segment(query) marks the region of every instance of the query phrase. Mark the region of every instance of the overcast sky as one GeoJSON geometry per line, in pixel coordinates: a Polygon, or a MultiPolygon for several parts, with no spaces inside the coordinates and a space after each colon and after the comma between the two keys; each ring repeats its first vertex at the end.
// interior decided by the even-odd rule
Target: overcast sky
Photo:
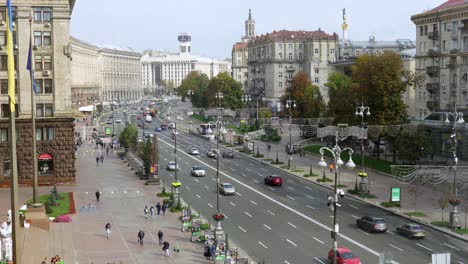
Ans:
{"type": "Polygon", "coordinates": [[[86,42],[108,44],[131,48],[140,52],[146,49],[160,49],[170,51],[177,51],[178,47],[177,37],[180,32],[188,32],[192,37],[192,54],[216,58],[230,58],[232,46],[244,33],[244,22],[247,18],[249,7],[256,22],[256,31],[257,35],[283,29],[296,30],[315,30],[319,28],[328,33],[336,32],[341,36],[342,9],[346,7],[349,38],[355,40],[367,40],[370,34],[374,34],[377,40],[394,40],[400,38],[415,39],[415,27],[409,17],[435,7],[447,0],[319,0],[236,0],[232,1],[222,0],[77,0],[73,11],[71,23],[71,32],[73,36],[86,42]]]}

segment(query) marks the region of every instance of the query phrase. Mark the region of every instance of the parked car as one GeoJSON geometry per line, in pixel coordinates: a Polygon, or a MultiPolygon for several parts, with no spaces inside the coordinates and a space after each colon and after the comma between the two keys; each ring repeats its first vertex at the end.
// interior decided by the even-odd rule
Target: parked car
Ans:
{"type": "Polygon", "coordinates": [[[162,131],[161,127],[156,127],[155,130],[157,132],[161,132],[162,131]]]}
{"type": "Polygon", "coordinates": [[[121,119],[117,119],[116,118],[115,123],[122,123],[122,120],[121,119]]]}
{"type": "Polygon", "coordinates": [[[384,218],[378,217],[367,216],[363,216],[362,218],[356,220],[356,225],[361,228],[368,231],[369,232],[386,232],[387,230],[387,224],[384,218]]]}
{"type": "Polygon", "coordinates": [[[177,170],[175,169],[180,170],[179,166],[177,164],[177,168],[176,169],[176,164],[175,161],[170,161],[167,163],[167,167],[166,167],[168,171],[174,171],[177,170]]]}
{"type": "Polygon", "coordinates": [[[222,155],[224,159],[225,158],[229,158],[231,159],[235,158],[235,156],[233,152],[229,151],[223,151],[222,155]]]}
{"type": "Polygon", "coordinates": [[[193,148],[190,148],[188,153],[192,155],[199,155],[199,150],[197,148],[191,147],[193,148]]]}
{"type": "Polygon", "coordinates": [[[420,225],[416,224],[406,224],[399,226],[395,229],[397,233],[412,239],[414,238],[418,238],[420,239],[425,237],[426,233],[420,225]]]}
{"type": "Polygon", "coordinates": [[[210,149],[207,153],[207,157],[213,158],[217,158],[218,154],[218,151],[215,149],[210,149]]]}
{"type": "Polygon", "coordinates": [[[106,122],[106,124],[111,124],[114,122],[110,119],[107,119],[106,122]]]}
{"type": "Polygon", "coordinates": [[[110,113],[109,118],[114,118],[114,116],[115,115],[111,114],[110,113]]]}
{"type": "Polygon", "coordinates": [[[152,132],[145,132],[145,137],[148,138],[153,138],[154,136],[152,132]]]}
{"type": "MultiPolygon", "coordinates": [[[[337,264],[361,264],[361,262],[359,258],[349,249],[345,247],[339,246],[337,249],[337,264]]],[[[328,254],[328,259],[331,263],[333,259],[334,253],[333,249],[330,249],[329,253],[328,254]]]]}
{"type": "Polygon", "coordinates": [[[168,125],[164,123],[165,124],[161,124],[160,126],[162,130],[166,130],[168,127],[168,125]]]}
{"type": "Polygon", "coordinates": [[[205,176],[206,174],[205,170],[200,166],[193,166],[191,172],[191,174],[192,176],[201,177],[205,176]]]}
{"type": "Polygon", "coordinates": [[[236,191],[233,185],[229,183],[220,183],[218,187],[221,194],[226,195],[234,195],[236,191]]]}
{"type": "Polygon", "coordinates": [[[281,177],[276,175],[270,175],[272,176],[268,176],[264,179],[264,183],[268,185],[275,186],[282,186],[282,182],[283,182],[281,177]]]}

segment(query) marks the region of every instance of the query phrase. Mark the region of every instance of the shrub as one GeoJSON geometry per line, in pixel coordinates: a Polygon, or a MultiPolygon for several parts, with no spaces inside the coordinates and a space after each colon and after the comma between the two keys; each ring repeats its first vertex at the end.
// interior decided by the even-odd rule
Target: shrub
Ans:
{"type": "Polygon", "coordinates": [[[319,175],[314,173],[313,173],[311,174],[305,174],[302,176],[307,177],[316,177],[319,175]]]}
{"type": "Polygon", "coordinates": [[[49,201],[46,201],[44,204],[46,212],[46,214],[51,214],[53,211],[49,201]]]}
{"type": "Polygon", "coordinates": [[[400,202],[382,202],[381,205],[388,208],[391,207],[400,207],[400,202]]]}
{"type": "Polygon", "coordinates": [[[209,224],[208,223],[204,223],[200,225],[200,229],[203,230],[209,230],[209,224]]]}
{"type": "Polygon", "coordinates": [[[52,193],[51,193],[48,198],[48,203],[49,201],[50,206],[55,206],[57,204],[56,201],[56,196],[52,193]]]}
{"type": "Polygon", "coordinates": [[[317,182],[325,183],[328,182],[333,182],[333,180],[329,178],[328,178],[324,177],[326,178],[321,178],[317,179],[317,182]]]}

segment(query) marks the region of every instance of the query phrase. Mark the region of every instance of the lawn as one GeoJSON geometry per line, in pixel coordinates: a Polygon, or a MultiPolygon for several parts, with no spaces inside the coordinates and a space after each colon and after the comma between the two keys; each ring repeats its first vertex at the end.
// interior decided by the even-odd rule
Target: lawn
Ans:
{"type": "Polygon", "coordinates": [[[407,213],[403,213],[409,216],[418,217],[424,217],[427,215],[421,212],[405,212],[407,213]]]}
{"type": "MultiPolygon", "coordinates": [[[[50,217],[56,217],[61,215],[72,214],[76,213],[75,208],[73,197],[73,193],[59,193],[59,197],[61,197],[57,200],[57,204],[58,205],[50,207],[52,208],[52,213],[46,214],[50,217]]],[[[48,199],[49,195],[44,195],[39,197],[39,201],[44,204],[48,199]]],[[[32,202],[32,200],[31,199],[28,203],[32,202]]]]}
{"type": "Polygon", "coordinates": [[[198,120],[202,122],[208,122],[208,118],[207,120],[203,115],[197,114],[195,114],[191,116],[193,118],[198,120]]]}
{"type": "MultiPolygon", "coordinates": [[[[365,167],[379,171],[389,174],[391,174],[391,170],[390,165],[392,165],[392,163],[388,161],[377,159],[371,158],[367,156],[364,156],[364,163],[365,167]]],[[[304,148],[305,151],[316,154],[320,154],[319,150],[323,146],[315,145],[309,145],[304,148]]],[[[353,154],[353,160],[356,165],[361,165],[361,155],[359,154],[353,154]]],[[[349,155],[347,152],[343,152],[341,157],[345,162],[349,159],[349,155]]],[[[327,157],[332,158],[332,154],[330,152],[326,151],[325,150],[324,155],[327,157]]]]}

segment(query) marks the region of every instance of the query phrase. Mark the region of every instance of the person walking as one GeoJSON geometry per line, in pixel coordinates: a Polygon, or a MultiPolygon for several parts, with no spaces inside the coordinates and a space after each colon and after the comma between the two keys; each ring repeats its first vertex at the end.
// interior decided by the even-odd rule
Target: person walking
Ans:
{"type": "Polygon", "coordinates": [[[111,231],[111,227],[110,223],[107,223],[105,226],[107,238],[108,240],[110,237],[111,231]]]}
{"type": "Polygon", "coordinates": [[[272,145],[268,144],[268,152],[272,151],[271,150],[271,146],[272,145]]]}
{"type": "Polygon", "coordinates": [[[148,217],[148,208],[146,205],[144,209],[144,213],[146,220],[148,217]]]}
{"type": "Polygon", "coordinates": [[[164,215],[165,217],[165,212],[167,208],[166,204],[164,202],[161,208],[163,217],[164,215]]]}
{"type": "Polygon", "coordinates": [[[107,156],[109,156],[109,147],[107,147],[106,150],[107,156]]]}
{"type": "Polygon", "coordinates": [[[159,245],[162,245],[163,241],[163,233],[160,229],[157,234],[159,241],[159,245]]]}
{"type": "Polygon", "coordinates": [[[160,215],[161,209],[161,205],[159,201],[156,206],[157,214],[158,215],[160,215]]]}
{"type": "Polygon", "coordinates": [[[98,167],[99,165],[99,161],[100,159],[98,155],[96,158],[96,163],[98,167]]]}
{"type": "Polygon", "coordinates": [[[100,193],[101,194],[99,190],[97,190],[96,193],[95,192],[97,202],[99,202],[100,197],[100,193]]]}
{"type": "Polygon", "coordinates": [[[100,160],[102,164],[104,160],[104,157],[101,153],[100,160]]]}
{"type": "Polygon", "coordinates": [[[154,218],[154,207],[152,206],[151,205],[150,210],[151,218],[154,218]]]}
{"type": "Polygon", "coordinates": [[[142,230],[141,229],[138,233],[138,241],[141,246],[143,246],[143,239],[145,235],[144,231],[142,230]]]}
{"type": "Polygon", "coordinates": [[[168,241],[164,241],[163,244],[162,251],[163,249],[163,256],[164,254],[169,257],[170,255],[170,250],[169,252],[170,245],[168,241]]]}

